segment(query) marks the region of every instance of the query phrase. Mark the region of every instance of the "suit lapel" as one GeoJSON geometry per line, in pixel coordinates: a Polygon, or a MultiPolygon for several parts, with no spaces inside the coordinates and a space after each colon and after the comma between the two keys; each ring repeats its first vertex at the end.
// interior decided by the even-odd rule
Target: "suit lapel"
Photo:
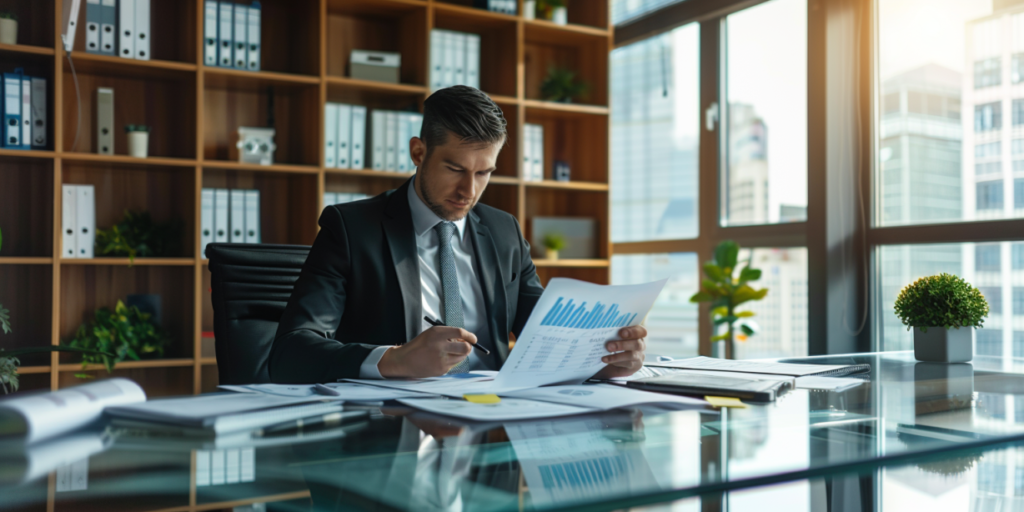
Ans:
{"type": "Polygon", "coordinates": [[[507,326],[507,308],[504,290],[504,280],[501,275],[496,251],[493,238],[488,227],[481,223],[475,212],[471,212],[468,223],[471,235],[487,311],[488,327],[497,352],[499,365],[507,359],[508,351],[508,345],[499,341],[506,339],[507,333],[500,332],[507,326]]]}
{"type": "Polygon", "coordinates": [[[406,336],[406,341],[410,341],[420,333],[418,328],[422,323],[422,297],[416,244],[408,198],[408,187],[412,185],[409,180],[391,195],[385,210],[385,218],[382,224],[387,240],[402,296],[406,336]]]}

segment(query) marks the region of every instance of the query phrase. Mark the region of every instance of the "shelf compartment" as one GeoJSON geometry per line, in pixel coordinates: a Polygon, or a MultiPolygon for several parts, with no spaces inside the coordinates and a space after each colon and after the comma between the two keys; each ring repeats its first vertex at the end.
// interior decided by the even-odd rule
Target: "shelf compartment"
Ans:
{"type": "Polygon", "coordinates": [[[219,161],[214,160],[212,161],[203,161],[202,167],[209,169],[235,170],[259,172],[280,173],[311,174],[318,174],[320,170],[319,167],[308,165],[299,165],[277,164],[268,165],[250,164],[237,162],[219,161]]]}
{"type": "MultiPolygon", "coordinates": [[[[5,154],[22,154],[26,156],[40,156],[51,151],[54,147],[54,113],[55,109],[54,96],[54,64],[52,56],[35,53],[13,53],[0,51],[0,72],[12,72],[16,68],[23,68],[24,75],[29,77],[42,78],[46,79],[46,140],[44,146],[34,146],[29,150],[3,150],[5,154]]],[[[0,11],[4,11],[4,7],[0,6],[0,11]]]]}
{"type": "Polygon", "coordinates": [[[533,241],[533,218],[538,217],[577,217],[593,219],[595,223],[595,245],[594,250],[598,259],[609,259],[608,234],[608,192],[583,191],[539,188],[526,188],[526,205],[527,219],[525,228],[525,236],[528,241],[533,241]]]}
{"type": "Polygon", "coordinates": [[[61,258],[61,265],[97,265],[120,266],[130,267],[135,266],[166,266],[170,267],[181,266],[194,266],[195,260],[191,258],[158,258],[136,257],[133,262],[126,258],[109,258],[102,257],[98,258],[61,258]]]}
{"type": "MultiPolygon", "coordinates": [[[[10,311],[11,332],[4,334],[0,331],[4,349],[16,349],[34,347],[43,347],[51,345],[52,333],[51,328],[53,287],[52,283],[53,271],[51,267],[39,265],[1,265],[0,270],[0,304],[10,311]]],[[[24,366],[50,365],[50,353],[20,355],[19,359],[24,366]]]]}
{"type": "Polygon", "coordinates": [[[597,184],[608,184],[609,157],[608,153],[609,141],[608,116],[545,110],[526,107],[526,123],[543,125],[544,145],[544,168],[546,181],[540,182],[541,186],[566,188],[572,185],[556,185],[551,181],[555,160],[564,161],[570,165],[570,183],[587,182],[597,184]]]}
{"type": "Polygon", "coordinates": [[[261,238],[263,243],[272,244],[288,244],[311,245],[316,235],[319,215],[317,194],[318,176],[304,174],[223,170],[217,169],[204,169],[202,188],[255,189],[260,190],[260,202],[261,238]]]}
{"type": "Polygon", "coordinates": [[[79,71],[78,76],[82,118],[78,119],[78,97],[70,71],[65,66],[62,91],[63,104],[66,112],[63,128],[64,152],[96,154],[96,90],[101,87],[114,88],[114,155],[128,155],[128,137],[123,128],[130,124],[143,124],[151,127],[149,138],[149,156],[194,159],[196,146],[196,99],[195,72],[160,70],[165,76],[149,76],[145,73],[132,73],[142,67],[109,63],[103,63],[125,71],[125,73],[107,74],[105,70],[99,69],[95,73],[79,71]],[[76,128],[80,133],[76,143],[76,128]]]}
{"type": "MultiPolygon", "coordinates": [[[[92,184],[95,188],[96,230],[106,230],[122,221],[126,210],[134,212],[148,212],[155,224],[180,219],[182,228],[178,254],[162,255],[161,258],[177,258],[188,257],[194,255],[195,205],[195,168],[184,169],[176,167],[153,166],[142,169],[133,168],[129,166],[114,166],[97,162],[71,162],[63,164],[63,184],[92,184]]],[[[112,260],[126,264],[127,258],[116,258],[112,260]]],[[[137,265],[146,265],[141,261],[147,258],[136,258],[137,265]]],[[[84,260],[78,265],[88,265],[90,260],[84,260]]],[[[97,249],[96,257],[103,258],[97,249]]]]}
{"type": "Polygon", "coordinates": [[[7,45],[9,44],[0,44],[0,52],[8,54],[27,54],[47,56],[51,56],[55,55],[55,50],[51,47],[36,46],[23,44],[7,45]]]}
{"type": "Polygon", "coordinates": [[[423,42],[428,40],[427,27],[427,4],[423,2],[405,1],[329,0],[327,7],[327,38],[326,74],[331,77],[350,77],[350,58],[352,50],[363,50],[397,52],[401,54],[399,81],[403,84],[424,86],[427,82],[428,70],[428,49],[423,42]]]}
{"type": "Polygon", "coordinates": [[[513,216],[518,218],[519,190],[517,185],[510,185],[491,182],[487,187],[481,197],[479,203],[493,207],[506,212],[513,216]]]}
{"type": "MultiPolygon", "coordinates": [[[[132,364],[149,369],[155,366],[165,366],[166,360],[181,359],[191,360],[193,349],[193,295],[192,291],[193,267],[144,266],[96,265],[61,265],[60,327],[59,332],[61,341],[65,343],[73,338],[80,325],[92,321],[96,310],[103,307],[113,309],[118,300],[124,301],[131,294],[153,294],[161,296],[160,327],[169,334],[171,341],[162,359],[149,358],[132,364]]],[[[75,364],[82,360],[79,354],[60,354],[61,364],[75,364]]],[[[192,393],[190,381],[187,393],[192,393]]]]}
{"type": "Polygon", "coordinates": [[[167,167],[184,167],[193,168],[199,163],[195,159],[179,158],[157,157],[138,158],[125,155],[106,155],[94,153],[80,153],[66,152],[61,154],[61,159],[66,163],[105,164],[111,167],[131,168],[136,169],[156,166],[167,167]]]}
{"type": "MultiPolygon", "coordinates": [[[[195,64],[198,39],[196,23],[197,15],[196,10],[197,2],[179,1],[168,2],[150,1],[150,48],[152,61],[170,61],[195,64]]],[[[79,57],[90,56],[102,56],[97,54],[87,54],[86,49],[86,19],[87,13],[86,2],[83,1],[79,10],[78,25],[75,36],[73,60],[78,61],[79,57]]],[[[131,62],[146,62],[138,59],[123,58],[118,56],[113,58],[131,62]]],[[[53,45],[53,37],[45,43],[53,45]]]]}
{"type": "Polygon", "coordinates": [[[268,127],[272,121],[276,131],[274,139],[276,146],[274,160],[276,164],[318,166],[320,158],[321,107],[319,97],[319,85],[306,85],[283,87],[263,88],[258,90],[211,88],[208,83],[204,93],[204,124],[203,159],[209,161],[238,162],[239,151],[236,147],[239,127],[268,127]],[[272,95],[273,113],[269,110],[272,95]]]}
{"type": "Polygon", "coordinates": [[[313,0],[261,0],[261,70],[275,72],[314,76],[320,76],[321,49],[320,36],[320,2],[313,0]]]}
{"type": "Polygon", "coordinates": [[[0,227],[5,241],[0,249],[0,258],[18,257],[53,258],[53,225],[54,177],[52,161],[29,158],[4,158],[0,163],[0,227]]]}
{"type": "MultiPolygon", "coordinates": [[[[329,77],[327,81],[327,101],[331,102],[366,106],[370,111],[375,109],[422,112],[422,105],[427,95],[426,87],[401,84],[387,84],[364,80],[356,80],[347,78],[329,77]]],[[[368,111],[368,120],[372,118],[368,111]]]]}
{"type": "Polygon", "coordinates": [[[490,94],[512,98],[517,96],[517,23],[514,17],[503,15],[491,16],[483,14],[477,9],[454,8],[450,7],[436,9],[434,15],[434,28],[476,34],[480,35],[480,89],[490,94]]]}
{"type": "MultiPolygon", "coordinates": [[[[18,36],[16,42],[18,46],[43,47],[51,49],[51,55],[55,38],[54,34],[55,20],[55,2],[34,0],[32,1],[6,0],[0,2],[0,11],[15,13],[18,20],[18,36]]],[[[6,69],[1,71],[10,71],[6,69]]]]}
{"type": "Polygon", "coordinates": [[[333,176],[344,176],[363,177],[373,179],[405,180],[413,176],[416,173],[365,170],[334,168],[328,168],[324,170],[328,177],[333,176]]]}
{"type": "Polygon", "coordinates": [[[563,67],[576,71],[576,78],[589,84],[589,92],[573,100],[582,103],[603,106],[608,105],[608,53],[610,49],[607,37],[568,31],[551,24],[543,23],[527,23],[524,32],[525,98],[533,100],[543,100],[541,85],[551,66],[563,67]]]}

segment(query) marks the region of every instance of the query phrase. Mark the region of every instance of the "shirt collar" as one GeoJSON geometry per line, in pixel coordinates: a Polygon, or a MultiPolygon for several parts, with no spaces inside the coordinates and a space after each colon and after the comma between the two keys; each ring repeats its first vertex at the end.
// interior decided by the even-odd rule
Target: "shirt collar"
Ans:
{"type": "MultiPolygon", "coordinates": [[[[424,202],[415,191],[415,177],[408,188],[408,199],[412,216],[414,230],[417,236],[422,236],[438,224],[445,221],[437,216],[424,202]]],[[[456,221],[452,221],[457,228],[459,240],[463,239],[466,223],[466,217],[456,221]]]]}

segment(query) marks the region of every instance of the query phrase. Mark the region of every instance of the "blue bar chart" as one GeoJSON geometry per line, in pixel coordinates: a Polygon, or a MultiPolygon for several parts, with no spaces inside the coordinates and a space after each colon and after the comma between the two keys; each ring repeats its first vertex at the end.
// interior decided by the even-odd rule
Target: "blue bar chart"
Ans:
{"type": "Polygon", "coordinates": [[[546,326],[561,327],[579,329],[602,329],[614,327],[625,327],[631,325],[637,317],[637,313],[625,312],[620,311],[618,304],[605,305],[598,301],[588,308],[587,300],[576,304],[573,298],[566,301],[564,297],[559,297],[542,319],[540,326],[546,326]]]}

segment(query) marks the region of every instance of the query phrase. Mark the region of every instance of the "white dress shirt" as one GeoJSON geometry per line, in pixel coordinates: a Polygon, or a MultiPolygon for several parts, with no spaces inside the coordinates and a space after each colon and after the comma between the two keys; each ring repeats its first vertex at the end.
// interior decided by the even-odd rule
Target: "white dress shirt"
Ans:
{"type": "MultiPolygon", "coordinates": [[[[425,316],[444,322],[442,306],[442,284],[439,265],[439,240],[435,226],[443,221],[418,196],[413,182],[407,190],[416,241],[421,290],[422,309],[425,316]]],[[[458,239],[452,241],[463,311],[464,328],[476,335],[479,344],[493,351],[494,347],[489,334],[482,289],[474,262],[473,243],[466,230],[466,217],[454,222],[456,226],[458,239]]],[[[360,367],[360,378],[383,378],[377,366],[385,351],[392,347],[382,346],[372,350],[360,367]]],[[[493,361],[489,358],[480,359],[480,351],[473,350],[468,357],[469,370],[495,370],[493,361]]],[[[421,320],[420,333],[431,327],[425,320],[421,320]]]]}

